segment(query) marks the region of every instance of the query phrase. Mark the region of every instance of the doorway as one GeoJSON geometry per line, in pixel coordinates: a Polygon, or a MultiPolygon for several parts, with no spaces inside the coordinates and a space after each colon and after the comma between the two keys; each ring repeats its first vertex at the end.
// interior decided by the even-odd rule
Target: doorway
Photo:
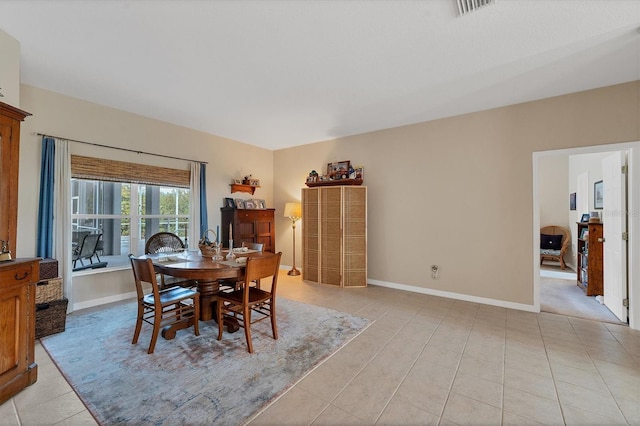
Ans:
{"type": "MultiPolygon", "coordinates": [[[[585,177],[582,178],[582,188],[578,188],[578,178],[573,170],[572,185],[569,189],[569,157],[585,155],[598,164],[602,164],[602,158],[609,156],[614,152],[621,151],[628,153],[628,210],[632,218],[637,216],[640,197],[639,162],[640,142],[626,143],[541,152],[533,153],[534,212],[534,307],[539,311],[548,311],[589,318],[593,316],[593,312],[604,312],[603,317],[590,318],[610,322],[620,322],[602,303],[602,297],[597,301],[592,297],[586,297],[582,291],[576,284],[576,254],[577,228],[576,224],[588,206],[587,213],[594,210],[592,194],[593,182],[584,183],[585,177]],[[540,266],[539,257],[540,226],[549,225],[549,221],[561,221],[560,224],[570,229],[572,234],[571,247],[565,259],[570,266],[564,271],[551,265],[540,266]],[[566,171],[552,178],[562,181],[552,191],[557,191],[556,200],[563,200],[556,207],[557,214],[555,218],[546,211],[548,200],[543,191],[550,186],[545,172],[550,169],[557,170],[564,161],[566,171]],[[569,211],[569,200],[572,193],[577,193],[577,206],[575,211],[569,211]],[[581,316],[579,302],[587,302],[591,312],[585,310],[581,316]],[[566,291],[568,299],[562,300],[561,293],[562,288],[566,291]],[[589,194],[589,203],[584,204],[589,194]],[[550,307],[549,300],[553,302],[550,307]]],[[[635,329],[640,328],[640,304],[638,300],[640,293],[639,266],[628,262],[628,283],[629,325],[635,329]]],[[[628,255],[630,260],[640,247],[640,240],[632,228],[637,221],[630,220],[629,227],[628,255]]],[[[591,181],[601,177],[593,175],[591,181]]],[[[627,293],[627,280],[623,284],[627,293]]]]}

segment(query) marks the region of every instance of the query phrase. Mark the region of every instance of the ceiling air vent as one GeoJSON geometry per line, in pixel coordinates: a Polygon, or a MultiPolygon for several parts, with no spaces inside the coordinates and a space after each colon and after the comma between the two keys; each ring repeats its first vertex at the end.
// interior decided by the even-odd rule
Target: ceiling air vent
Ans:
{"type": "Polygon", "coordinates": [[[457,0],[457,3],[460,16],[462,16],[479,8],[490,4],[494,4],[495,0],[457,0]]]}

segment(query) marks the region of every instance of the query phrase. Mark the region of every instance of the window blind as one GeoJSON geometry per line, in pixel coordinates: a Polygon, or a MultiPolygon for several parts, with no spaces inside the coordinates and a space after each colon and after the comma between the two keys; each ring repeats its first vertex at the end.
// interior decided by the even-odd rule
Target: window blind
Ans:
{"type": "Polygon", "coordinates": [[[161,185],[190,188],[190,171],[154,166],[90,157],[71,155],[71,172],[73,178],[144,184],[161,185]]]}

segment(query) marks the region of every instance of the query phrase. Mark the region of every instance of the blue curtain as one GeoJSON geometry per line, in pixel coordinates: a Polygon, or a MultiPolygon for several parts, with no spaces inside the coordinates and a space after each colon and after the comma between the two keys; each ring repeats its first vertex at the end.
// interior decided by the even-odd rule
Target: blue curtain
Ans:
{"type": "Polygon", "coordinates": [[[42,142],[41,174],[40,181],[40,191],[37,236],[37,257],[48,258],[52,257],[53,251],[54,215],[54,180],[55,158],[55,138],[43,137],[42,142]]]}
{"type": "Polygon", "coordinates": [[[209,229],[208,224],[207,204],[206,193],[206,164],[202,163],[200,165],[200,231],[199,235],[204,235],[207,230],[209,229]]]}

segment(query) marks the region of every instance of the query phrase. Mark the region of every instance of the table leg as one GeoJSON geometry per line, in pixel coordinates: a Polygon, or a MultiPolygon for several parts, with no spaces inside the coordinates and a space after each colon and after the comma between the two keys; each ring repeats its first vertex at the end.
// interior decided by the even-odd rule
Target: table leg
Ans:
{"type": "MultiPolygon", "coordinates": [[[[200,316],[202,321],[217,320],[216,316],[217,294],[219,290],[219,285],[217,281],[209,282],[198,281],[198,290],[200,294],[200,316]]],[[[224,323],[227,327],[228,332],[232,333],[239,330],[239,326],[237,322],[234,318],[226,317],[224,319],[224,323]]]]}

